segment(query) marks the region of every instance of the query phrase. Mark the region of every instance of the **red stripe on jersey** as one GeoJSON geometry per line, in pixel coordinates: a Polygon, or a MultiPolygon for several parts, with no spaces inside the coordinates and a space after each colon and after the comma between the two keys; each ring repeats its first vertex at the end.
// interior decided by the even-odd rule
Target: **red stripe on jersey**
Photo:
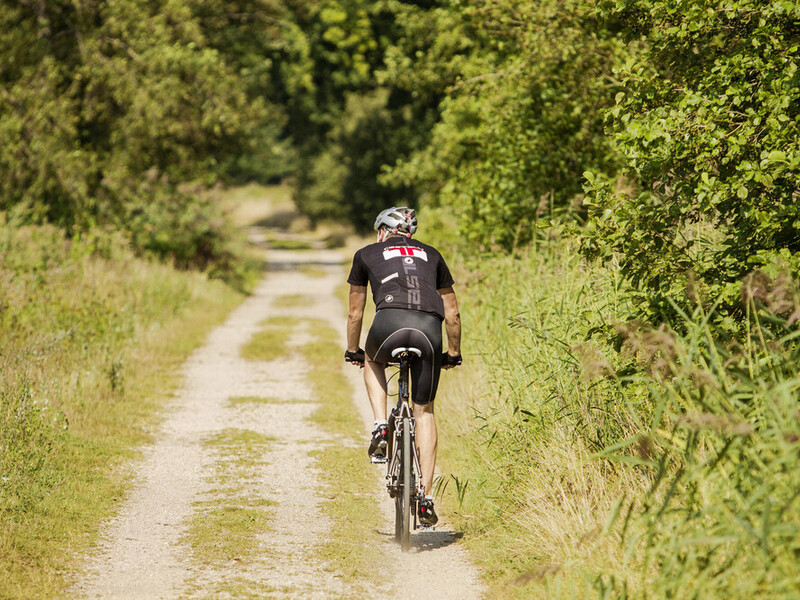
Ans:
{"type": "Polygon", "coordinates": [[[388,260],[392,258],[408,256],[422,259],[427,262],[428,259],[426,251],[421,248],[410,246],[402,246],[398,247],[388,247],[383,250],[383,255],[385,260],[388,260]]]}

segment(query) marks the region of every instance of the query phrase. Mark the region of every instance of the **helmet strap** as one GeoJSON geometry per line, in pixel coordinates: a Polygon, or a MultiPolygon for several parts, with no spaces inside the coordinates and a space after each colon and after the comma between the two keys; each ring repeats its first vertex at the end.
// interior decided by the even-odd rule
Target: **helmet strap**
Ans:
{"type": "Polygon", "coordinates": [[[400,236],[410,238],[412,234],[399,231],[395,229],[391,230],[384,226],[381,226],[378,231],[377,238],[377,242],[382,242],[390,237],[395,236],[400,236]]]}

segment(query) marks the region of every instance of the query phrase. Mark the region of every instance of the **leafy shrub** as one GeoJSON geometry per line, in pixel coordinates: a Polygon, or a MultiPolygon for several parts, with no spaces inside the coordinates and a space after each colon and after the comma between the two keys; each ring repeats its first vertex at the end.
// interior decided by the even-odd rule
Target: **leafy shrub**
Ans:
{"type": "Polygon", "coordinates": [[[243,233],[237,230],[221,209],[217,195],[199,190],[178,190],[143,184],[132,199],[125,204],[125,217],[120,224],[120,228],[125,231],[135,251],[154,255],[172,262],[180,269],[198,269],[206,272],[213,278],[221,279],[245,291],[253,282],[257,269],[245,251],[243,233]]]}
{"type": "Polygon", "coordinates": [[[721,303],[713,318],[731,331],[743,314],[738,299],[740,280],[753,269],[787,269],[795,275],[800,273],[800,206],[797,185],[800,174],[798,61],[800,44],[797,23],[800,7],[796,2],[726,1],[714,4],[693,0],[682,2],[601,2],[602,12],[627,27],[634,58],[616,73],[622,87],[608,113],[608,125],[625,158],[633,189],[621,194],[607,178],[589,173],[586,191],[593,218],[582,235],[586,254],[618,258],[625,276],[637,292],[642,312],[653,319],[674,317],[673,303],[686,307],[686,297],[706,304],[721,303]]]}
{"type": "MultiPolygon", "coordinates": [[[[581,0],[532,2],[514,0],[505,2],[449,3],[450,16],[439,20],[437,35],[447,41],[455,34],[469,41],[458,66],[457,78],[440,106],[441,119],[434,127],[430,143],[391,171],[389,179],[417,187],[426,203],[446,205],[458,219],[465,238],[484,247],[509,250],[534,238],[538,220],[569,209],[581,190],[581,174],[588,168],[614,173],[620,160],[603,129],[603,108],[612,106],[616,89],[611,68],[626,56],[626,48],[609,25],[595,17],[592,3],[581,0]]],[[[416,60],[408,68],[417,68],[416,60]]]]}
{"type": "Polygon", "coordinates": [[[444,473],[451,469],[463,506],[451,507],[468,543],[491,576],[493,587],[520,598],[544,596],[570,599],[583,586],[599,597],[672,598],[791,597],[796,586],[800,503],[800,477],[798,471],[800,384],[796,366],[800,356],[800,286],[786,277],[771,279],[759,272],[739,288],[746,325],[740,337],[720,333],[700,305],[690,315],[675,309],[682,322],[675,328],[631,324],[626,287],[617,268],[581,261],[567,241],[519,250],[516,256],[458,257],[454,264],[465,331],[465,359],[482,362],[469,385],[448,394],[448,377],[439,401],[449,415],[442,434],[444,473]],[[599,333],[616,323],[621,339],[619,352],[599,333]]]}
{"type": "Polygon", "coordinates": [[[106,225],[130,231],[138,250],[154,249],[157,253],[174,257],[178,264],[216,265],[221,272],[229,267],[226,252],[220,248],[225,237],[208,206],[176,191],[177,184],[190,181],[206,186],[214,183],[219,173],[219,163],[239,153],[250,129],[259,127],[270,117],[262,102],[249,99],[241,80],[217,49],[208,46],[203,28],[187,2],[118,3],[101,1],[77,4],[63,0],[43,3],[25,3],[0,6],[0,26],[9,33],[0,51],[0,75],[5,85],[0,104],[0,210],[10,210],[32,223],[53,222],[75,236],[106,225]],[[198,227],[198,233],[189,235],[186,226],[198,227]],[[148,233],[130,227],[152,227],[148,233]],[[129,219],[137,210],[142,218],[129,219]],[[189,213],[179,218],[179,209],[189,213]]]}

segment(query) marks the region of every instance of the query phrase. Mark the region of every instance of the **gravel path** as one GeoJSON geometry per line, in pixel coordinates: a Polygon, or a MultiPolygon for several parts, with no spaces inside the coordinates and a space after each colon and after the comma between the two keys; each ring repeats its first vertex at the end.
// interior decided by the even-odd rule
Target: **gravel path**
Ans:
{"type": "MultiPolygon", "coordinates": [[[[100,550],[85,564],[85,572],[72,592],[77,597],[112,599],[152,599],[240,597],[295,598],[346,598],[354,595],[341,578],[315,555],[315,544],[326,536],[330,525],[319,509],[318,475],[308,455],[322,434],[308,418],[315,409],[300,361],[280,360],[269,362],[247,361],[240,357],[241,348],[267,318],[296,316],[324,319],[344,335],[344,311],[334,291],[346,275],[341,254],[322,250],[301,252],[269,251],[270,273],[252,294],[184,365],[185,382],[155,440],[133,467],[135,485],[114,519],[105,525],[100,550]],[[239,487],[277,504],[271,508],[270,531],[259,536],[256,556],[222,562],[197,561],[185,541],[188,525],[203,501],[205,505],[219,487],[217,480],[224,459],[207,441],[231,431],[246,431],[269,439],[263,459],[251,464],[239,487]],[[298,294],[313,299],[311,306],[274,307],[276,297],[298,294]],[[309,263],[326,274],[321,277],[305,273],[301,265],[309,263]],[[277,399],[270,402],[230,402],[247,396],[277,399]]],[[[434,532],[413,534],[413,551],[403,555],[392,541],[385,542],[388,562],[394,570],[396,598],[479,598],[483,594],[476,569],[470,565],[445,522],[434,532]]],[[[365,441],[372,421],[359,371],[343,364],[352,383],[354,399],[362,413],[365,441]]],[[[376,467],[375,492],[380,498],[386,526],[382,538],[390,541],[393,531],[393,507],[386,494],[381,470],[376,467]]],[[[312,333],[301,330],[290,339],[290,346],[304,344],[312,333]]]]}

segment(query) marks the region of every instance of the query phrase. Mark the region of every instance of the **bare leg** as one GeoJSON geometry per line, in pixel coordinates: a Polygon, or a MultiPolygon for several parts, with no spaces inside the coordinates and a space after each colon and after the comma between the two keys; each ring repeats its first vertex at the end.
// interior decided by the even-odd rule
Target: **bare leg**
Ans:
{"type": "Polygon", "coordinates": [[[438,438],[437,428],[435,423],[433,402],[424,405],[414,404],[413,408],[416,425],[416,441],[420,457],[420,466],[422,473],[422,483],[426,495],[432,495],[433,480],[436,457],[438,438]]]}
{"type": "Polygon", "coordinates": [[[387,384],[385,376],[385,365],[381,363],[372,362],[367,356],[365,364],[364,377],[367,391],[374,415],[375,421],[386,421],[387,388],[387,384]]]}

